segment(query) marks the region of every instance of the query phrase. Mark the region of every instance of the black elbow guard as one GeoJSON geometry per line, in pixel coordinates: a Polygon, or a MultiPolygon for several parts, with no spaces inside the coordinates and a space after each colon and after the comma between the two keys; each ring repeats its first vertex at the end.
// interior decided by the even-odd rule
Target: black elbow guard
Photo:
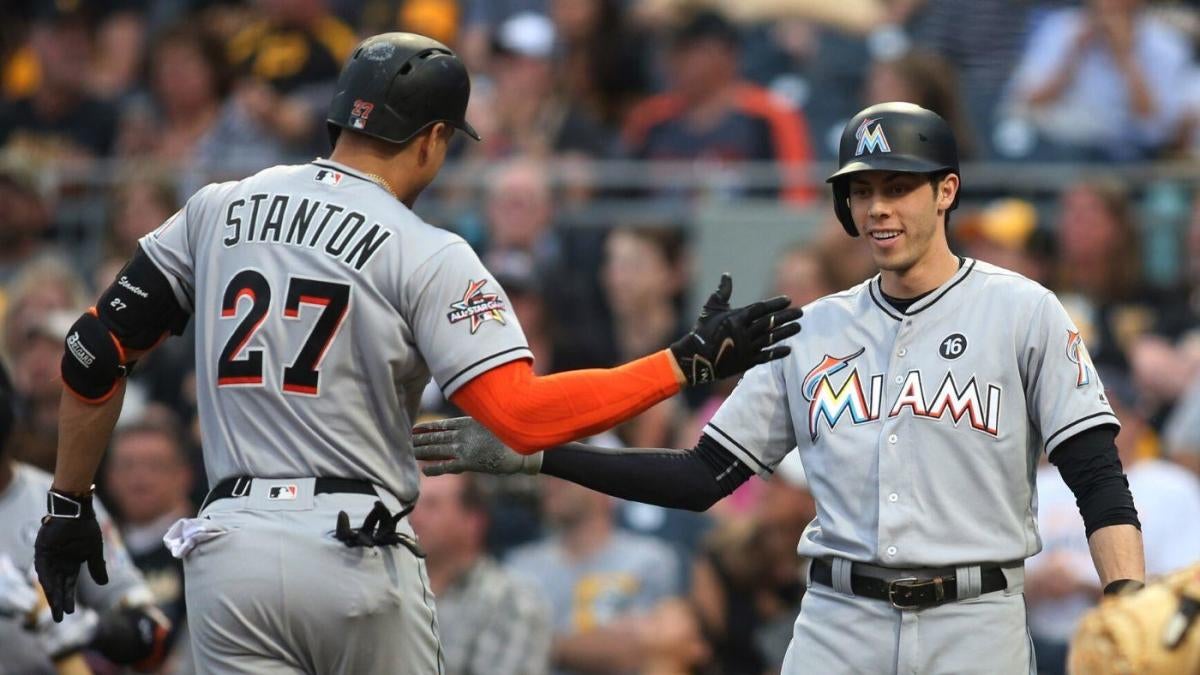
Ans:
{"type": "Polygon", "coordinates": [[[139,246],[135,254],[100,297],[97,303],[98,317],[126,350],[149,350],[169,334],[182,334],[190,315],[179,304],[167,278],[139,246]]]}
{"type": "Polygon", "coordinates": [[[90,403],[101,403],[108,399],[115,389],[119,378],[125,375],[127,371],[124,361],[124,352],[116,338],[92,311],[84,314],[72,325],[65,339],[65,351],[61,364],[61,371],[64,384],[79,397],[90,403]]]}
{"type": "Polygon", "coordinates": [[[168,279],[139,246],[136,253],[101,296],[96,306],[83,315],[71,328],[66,337],[62,369],[63,380],[70,390],[89,403],[102,403],[113,393],[119,378],[125,376],[132,365],[126,358],[126,350],[148,351],[169,334],[180,334],[186,326],[189,316],[176,299],[168,279]]]}

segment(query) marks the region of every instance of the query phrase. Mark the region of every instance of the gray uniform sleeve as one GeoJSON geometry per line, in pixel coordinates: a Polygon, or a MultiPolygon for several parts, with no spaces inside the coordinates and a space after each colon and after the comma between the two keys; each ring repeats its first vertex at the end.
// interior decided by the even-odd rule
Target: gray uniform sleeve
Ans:
{"type": "Polygon", "coordinates": [[[83,605],[101,613],[117,606],[123,601],[130,605],[141,605],[153,598],[140,571],[136,567],[123,543],[116,525],[98,500],[94,500],[95,510],[102,534],[105,560],[110,582],[103,586],[96,584],[86,570],[82,571],[79,577],[79,594],[83,605]]]}
{"type": "Polygon", "coordinates": [[[1046,453],[1050,453],[1064,440],[1087,429],[1106,424],[1120,425],[1105,396],[1102,384],[1078,330],[1057,298],[1048,291],[1036,306],[1032,315],[1022,350],[1026,399],[1030,419],[1044,441],[1046,453]]]}
{"type": "Polygon", "coordinates": [[[448,398],[463,385],[485,371],[511,361],[532,358],[525,336],[503,290],[466,242],[459,240],[442,248],[421,265],[406,283],[408,298],[406,317],[412,329],[418,349],[427,363],[434,378],[448,398]]]}
{"type": "Polygon", "coordinates": [[[797,445],[784,374],[784,358],[757,366],[747,371],[727,400],[723,403],[704,429],[704,433],[719,443],[763,478],[768,478],[774,467],[797,445]]]}
{"type": "Polygon", "coordinates": [[[191,313],[193,306],[195,275],[195,250],[197,224],[205,222],[206,211],[213,209],[214,200],[210,198],[219,188],[221,184],[211,184],[196,192],[182,208],[156,229],[140,239],[139,244],[147,255],[166,276],[181,307],[191,313]]]}

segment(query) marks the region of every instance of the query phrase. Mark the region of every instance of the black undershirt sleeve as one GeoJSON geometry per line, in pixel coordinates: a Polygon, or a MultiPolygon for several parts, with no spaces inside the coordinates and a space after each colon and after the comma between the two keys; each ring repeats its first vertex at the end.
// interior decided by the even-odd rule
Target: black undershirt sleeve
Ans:
{"type": "Polygon", "coordinates": [[[1115,445],[1116,428],[1110,424],[1083,431],[1060,444],[1049,457],[1050,462],[1057,467],[1065,482],[1075,496],[1077,505],[1085,524],[1086,534],[1089,538],[1094,531],[1111,525],[1130,524],[1140,529],[1140,523],[1115,445]]]}
{"type": "Polygon", "coordinates": [[[695,448],[687,450],[661,449],[611,449],[573,442],[544,453],[541,473],[558,477],[615,497],[670,508],[703,511],[730,493],[752,476],[753,472],[731,453],[705,434],[695,448]]]}

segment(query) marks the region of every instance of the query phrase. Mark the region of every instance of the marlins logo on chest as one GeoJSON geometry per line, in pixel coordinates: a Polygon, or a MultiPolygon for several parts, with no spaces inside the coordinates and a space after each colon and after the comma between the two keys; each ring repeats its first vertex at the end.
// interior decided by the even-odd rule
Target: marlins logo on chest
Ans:
{"type": "Polygon", "coordinates": [[[913,370],[908,372],[891,407],[885,411],[882,406],[885,393],[885,375],[881,373],[871,375],[865,385],[857,367],[851,368],[851,362],[866,352],[864,347],[847,356],[840,357],[827,355],[806,375],[802,384],[803,397],[809,402],[808,424],[811,440],[816,441],[822,419],[832,432],[844,416],[848,417],[852,426],[873,422],[884,416],[892,418],[906,411],[916,418],[937,421],[947,418],[956,428],[964,419],[971,428],[994,437],[998,435],[1001,397],[1001,387],[989,383],[986,387],[986,398],[982,398],[974,375],[960,388],[952,373],[947,370],[934,394],[926,396],[921,370],[913,370]],[[840,377],[849,368],[849,374],[840,377]]]}

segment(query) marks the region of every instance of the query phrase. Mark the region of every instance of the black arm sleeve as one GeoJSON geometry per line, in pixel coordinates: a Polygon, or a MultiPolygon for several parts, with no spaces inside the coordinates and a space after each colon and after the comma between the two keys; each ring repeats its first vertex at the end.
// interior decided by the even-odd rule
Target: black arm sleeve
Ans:
{"type": "Polygon", "coordinates": [[[1076,497],[1076,502],[1085,524],[1086,534],[1089,538],[1094,531],[1110,525],[1131,524],[1140,529],[1140,523],[1115,445],[1116,429],[1111,424],[1086,430],[1062,442],[1048,458],[1059,469],[1064,481],[1076,497]]]}
{"type": "Polygon", "coordinates": [[[544,454],[541,473],[558,477],[615,497],[671,508],[704,511],[734,490],[753,475],[752,471],[714,440],[704,434],[695,448],[688,450],[654,449],[621,449],[601,448],[578,443],[567,444],[544,454]]]}

